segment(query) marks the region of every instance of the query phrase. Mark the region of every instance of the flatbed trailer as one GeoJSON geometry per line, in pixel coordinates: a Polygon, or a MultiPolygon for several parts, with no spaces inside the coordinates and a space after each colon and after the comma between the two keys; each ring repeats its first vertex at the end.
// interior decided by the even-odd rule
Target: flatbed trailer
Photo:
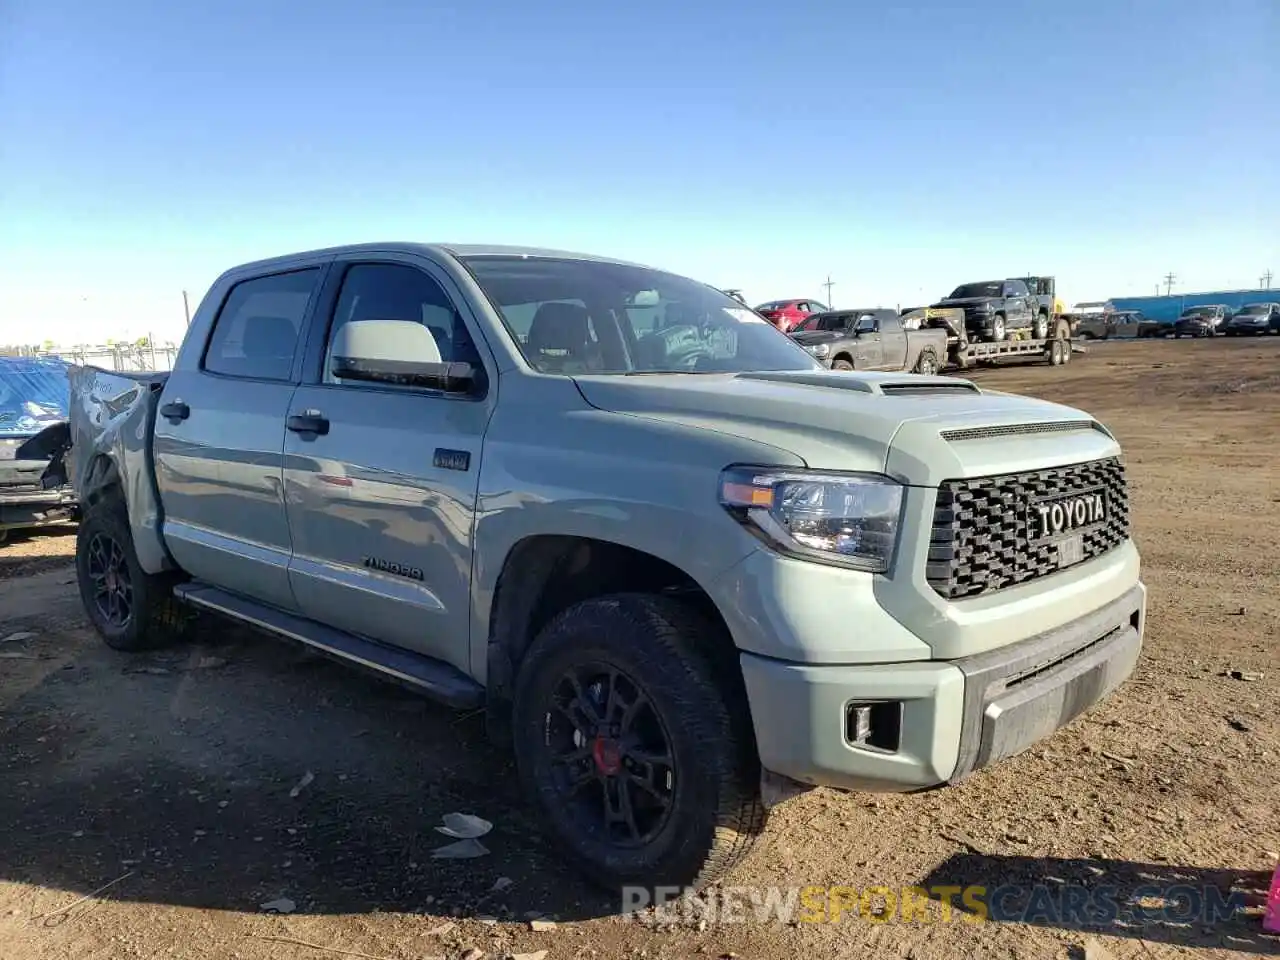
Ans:
{"type": "Polygon", "coordinates": [[[959,338],[953,338],[949,343],[949,361],[952,366],[962,370],[980,363],[994,363],[1001,360],[1012,359],[1032,361],[1039,360],[1055,366],[1070,363],[1073,353],[1085,351],[1079,346],[1073,344],[1070,333],[1070,326],[1064,319],[1058,318],[1054,323],[1050,337],[1044,339],[1014,338],[999,342],[972,342],[959,338]]]}

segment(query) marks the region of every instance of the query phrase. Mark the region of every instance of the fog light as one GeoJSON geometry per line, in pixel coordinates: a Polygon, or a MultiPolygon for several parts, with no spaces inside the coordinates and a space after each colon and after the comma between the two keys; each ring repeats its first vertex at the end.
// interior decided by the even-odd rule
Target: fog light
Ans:
{"type": "Polygon", "coordinates": [[[900,745],[903,705],[902,701],[879,701],[875,702],[856,702],[848,704],[846,710],[846,738],[851,745],[861,748],[868,748],[888,752],[896,752],[900,745]]]}

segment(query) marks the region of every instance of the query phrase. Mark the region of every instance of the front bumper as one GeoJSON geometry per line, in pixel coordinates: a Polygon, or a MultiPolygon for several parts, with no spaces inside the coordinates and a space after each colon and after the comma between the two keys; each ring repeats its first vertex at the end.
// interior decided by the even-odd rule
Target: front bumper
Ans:
{"type": "Polygon", "coordinates": [[[976,770],[1020,752],[1050,734],[1108,695],[1133,672],[1140,652],[1145,622],[1146,588],[1139,582],[1119,598],[1054,630],[1011,645],[961,659],[861,665],[802,665],[743,652],[741,660],[761,762],[766,770],[803,783],[847,789],[889,792],[911,791],[956,782],[976,770]],[[846,716],[850,703],[901,702],[899,741],[894,751],[852,744],[846,734],[846,716]]]}
{"type": "Polygon", "coordinates": [[[43,491],[0,494],[0,531],[34,528],[74,519],[78,511],[78,500],[73,490],[69,485],[49,491],[43,491]]]}

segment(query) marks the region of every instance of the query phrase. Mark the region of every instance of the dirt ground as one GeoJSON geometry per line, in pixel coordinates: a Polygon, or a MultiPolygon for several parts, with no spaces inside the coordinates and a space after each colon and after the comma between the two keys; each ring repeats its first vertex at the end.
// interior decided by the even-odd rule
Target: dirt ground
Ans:
{"type": "Polygon", "coordinates": [[[1280,453],[1280,337],[1261,341],[1101,343],[1066,368],[980,369],[972,375],[984,385],[1083,406],[1114,428],[1125,446],[1149,597],[1148,641],[1137,674],[1113,698],[1041,745],[950,790],[887,798],[816,790],[775,810],[767,842],[727,882],[733,886],[925,886],[1110,887],[1121,902],[1152,896],[1152,885],[1243,892],[1250,911],[1219,920],[1087,921],[1053,910],[1028,922],[945,912],[936,898],[923,921],[846,916],[840,924],[759,920],[662,926],[628,917],[565,870],[535,830],[507,758],[487,745],[479,717],[454,714],[286,645],[212,621],[195,644],[134,658],[110,652],[87,629],[72,580],[73,534],[49,533],[0,546],[0,636],[32,633],[0,642],[0,950],[3,959],[173,957],[314,960],[340,956],[408,960],[548,951],[547,958],[812,957],[1012,958],[1085,956],[1140,957],[1242,957],[1280,952],[1280,938],[1261,934],[1257,896],[1280,852],[1280,453]],[[486,857],[465,861],[432,860],[442,814],[472,812],[493,821],[486,857]],[[259,905],[285,896],[296,905],[289,915],[268,914],[259,905]],[[529,929],[534,915],[558,921],[553,929],[529,929]]]}

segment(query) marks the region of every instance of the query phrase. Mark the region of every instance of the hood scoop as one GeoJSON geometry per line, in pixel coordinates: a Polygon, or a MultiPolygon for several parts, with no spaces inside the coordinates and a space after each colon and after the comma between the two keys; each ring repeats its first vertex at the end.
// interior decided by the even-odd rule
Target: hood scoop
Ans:
{"type": "Polygon", "coordinates": [[[1067,420],[1056,421],[998,425],[944,430],[939,435],[948,442],[983,439],[1021,435],[1073,432],[1095,430],[1107,436],[1111,434],[1099,423],[1092,420],[1067,420]]]}
{"type": "Polygon", "coordinates": [[[969,396],[982,393],[977,385],[970,381],[949,377],[879,372],[806,371],[802,372],[755,372],[738,374],[736,379],[854,391],[866,394],[899,397],[928,396],[969,396]]]}

